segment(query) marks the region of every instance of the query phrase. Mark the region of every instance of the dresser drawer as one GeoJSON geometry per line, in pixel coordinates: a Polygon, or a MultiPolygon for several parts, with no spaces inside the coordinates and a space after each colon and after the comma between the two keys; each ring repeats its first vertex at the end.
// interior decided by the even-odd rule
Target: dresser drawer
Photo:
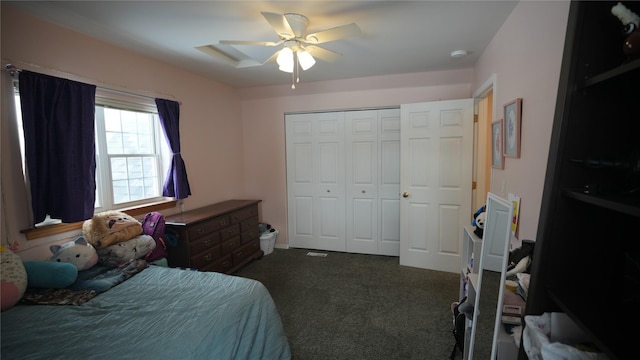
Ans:
{"type": "Polygon", "coordinates": [[[194,239],[206,234],[216,231],[230,224],[230,219],[228,215],[224,215],[193,225],[188,228],[189,239],[194,239]]]}
{"type": "Polygon", "coordinates": [[[227,239],[231,238],[240,234],[240,228],[239,224],[235,224],[230,226],[229,226],[221,230],[220,231],[220,240],[223,241],[227,239]]]}
{"type": "Polygon", "coordinates": [[[230,254],[234,250],[240,247],[241,245],[241,240],[239,236],[235,237],[227,240],[221,243],[221,251],[222,255],[230,254]]]}
{"type": "Polygon", "coordinates": [[[258,210],[256,206],[253,206],[235,211],[231,214],[231,222],[233,223],[237,223],[249,218],[258,216],[258,210]]]}
{"type": "Polygon", "coordinates": [[[240,231],[244,233],[250,230],[257,230],[259,225],[259,220],[257,216],[255,216],[240,222],[240,231]]]}
{"type": "Polygon", "coordinates": [[[213,263],[221,257],[220,248],[219,244],[201,253],[191,257],[191,266],[198,269],[201,269],[213,263]]]}
{"type": "Polygon", "coordinates": [[[259,240],[253,240],[240,248],[232,252],[233,263],[236,264],[241,262],[250,256],[256,253],[260,248],[259,240]]]}
{"type": "Polygon", "coordinates": [[[197,254],[208,249],[220,244],[220,232],[214,232],[204,236],[191,241],[190,244],[190,252],[193,254],[197,254]]]}
{"type": "Polygon", "coordinates": [[[226,273],[231,269],[233,265],[231,255],[228,255],[223,257],[209,265],[203,268],[202,267],[202,271],[218,272],[222,273],[226,273]]]}
{"type": "Polygon", "coordinates": [[[242,244],[245,244],[255,239],[257,239],[259,238],[258,229],[256,228],[252,230],[251,230],[241,233],[241,240],[242,244]]]}

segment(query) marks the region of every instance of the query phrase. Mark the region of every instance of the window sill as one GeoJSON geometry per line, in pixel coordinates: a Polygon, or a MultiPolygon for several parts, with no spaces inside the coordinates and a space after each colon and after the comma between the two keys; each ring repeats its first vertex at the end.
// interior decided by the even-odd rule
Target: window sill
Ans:
{"type": "MultiPolygon", "coordinates": [[[[67,223],[47,225],[42,227],[23,230],[21,232],[25,234],[27,240],[34,240],[48,236],[75,230],[81,229],[84,222],[77,222],[75,223],[67,223]]],[[[178,200],[171,200],[167,201],[162,201],[125,209],[121,209],[117,210],[128,214],[129,215],[134,217],[145,214],[149,212],[162,210],[171,208],[176,206],[178,200]]]]}

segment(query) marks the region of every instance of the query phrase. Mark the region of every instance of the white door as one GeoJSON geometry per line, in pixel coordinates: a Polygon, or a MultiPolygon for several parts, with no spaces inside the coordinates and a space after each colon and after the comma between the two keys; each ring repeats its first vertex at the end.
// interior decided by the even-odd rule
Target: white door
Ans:
{"type": "Polygon", "coordinates": [[[446,101],[401,105],[401,186],[402,196],[400,208],[400,264],[408,266],[459,273],[463,226],[470,222],[473,143],[473,99],[463,99],[446,101]]]}
{"type": "Polygon", "coordinates": [[[287,178],[289,221],[288,226],[289,241],[292,247],[296,247],[335,251],[345,251],[345,198],[344,127],[344,112],[332,112],[331,113],[295,114],[286,116],[287,156],[287,178]]]}

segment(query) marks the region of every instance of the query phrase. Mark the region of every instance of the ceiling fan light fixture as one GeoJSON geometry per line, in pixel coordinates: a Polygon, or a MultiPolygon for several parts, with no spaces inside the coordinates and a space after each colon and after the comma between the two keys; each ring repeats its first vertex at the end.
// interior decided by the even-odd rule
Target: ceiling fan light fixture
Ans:
{"type": "Polygon", "coordinates": [[[279,53],[276,60],[279,66],[279,70],[285,72],[292,73],[294,66],[294,55],[292,50],[288,47],[284,47],[279,53]]]}
{"type": "Polygon", "coordinates": [[[303,70],[306,70],[312,67],[316,62],[312,55],[307,51],[305,50],[299,50],[297,53],[298,60],[303,70]]]}

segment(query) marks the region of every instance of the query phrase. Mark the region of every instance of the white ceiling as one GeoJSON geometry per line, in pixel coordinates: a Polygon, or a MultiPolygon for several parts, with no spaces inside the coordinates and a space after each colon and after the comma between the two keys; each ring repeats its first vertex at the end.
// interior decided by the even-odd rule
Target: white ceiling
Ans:
{"type": "MultiPolygon", "coordinates": [[[[298,13],[309,17],[308,32],[315,32],[355,22],[363,32],[361,36],[321,44],[325,48],[343,55],[338,60],[330,63],[319,60],[313,68],[301,73],[301,82],[456,69],[472,67],[512,10],[517,1],[486,1],[482,0],[456,1],[216,1],[3,1],[3,5],[15,6],[22,11],[73,30],[238,88],[277,84],[290,84],[292,75],[278,71],[276,64],[269,63],[257,66],[237,68],[224,61],[211,57],[195,48],[204,45],[218,45],[219,40],[244,40],[279,41],[278,36],[260,12],[298,13]],[[459,49],[467,50],[469,55],[462,58],[452,58],[449,53],[459,49]]],[[[243,46],[235,45],[235,49],[262,63],[281,47],[243,46]]]]}

